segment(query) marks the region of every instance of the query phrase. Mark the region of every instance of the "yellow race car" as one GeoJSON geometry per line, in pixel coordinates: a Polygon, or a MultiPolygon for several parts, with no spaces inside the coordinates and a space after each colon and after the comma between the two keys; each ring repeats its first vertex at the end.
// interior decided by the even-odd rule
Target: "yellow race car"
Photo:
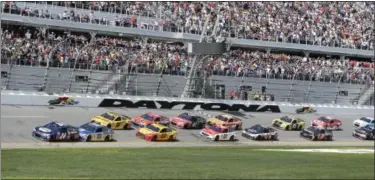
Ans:
{"type": "Polygon", "coordinates": [[[218,125],[234,128],[237,130],[241,129],[242,127],[242,120],[238,118],[234,117],[230,115],[224,114],[220,115],[219,115],[213,118],[209,118],[207,121],[207,125],[209,126],[218,125]]]}
{"type": "Polygon", "coordinates": [[[105,126],[112,129],[116,130],[121,129],[129,129],[130,127],[130,120],[131,118],[127,116],[118,114],[113,112],[107,112],[101,115],[97,116],[96,116],[92,118],[91,122],[96,123],[100,125],[105,126]]]}
{"type": "Polygon", "coordinates": [[[272,122],[272,126],[283,130],[290,131],[295,130],[299,130],[303,129],[305,125],[305,121],[301,119],[292,117],[284,116],[278,119],[274,119],[272,122]]]}
{"type": "Polygon", "coordinates": [[[136,135],[137,137],[142,138],[148,141],[176,141],[177,131],[169,127],[159,124],[149,124],[144,127],[137,130],[136,135]]]}

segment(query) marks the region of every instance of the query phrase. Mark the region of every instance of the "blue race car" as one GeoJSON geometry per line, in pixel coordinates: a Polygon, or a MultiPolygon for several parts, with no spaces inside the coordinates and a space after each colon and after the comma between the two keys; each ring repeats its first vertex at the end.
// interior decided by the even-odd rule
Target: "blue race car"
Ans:
{"type": "Polygon", "coordinates": [[[79,133],[78,128],[73,126],[57,122],[51,122],[43,126],[41,126],[35,127],[32,133],[32,136],[40,140],[47,141],[79,141],[79,133]]]}
{"type": "Polygon", "coordinates": [[[79,132],[80,140],[83,141],[113,141],[114,133],[115,132],[111,129],[105,126],[102,126],[95,123],[86,123],[79,127],[79,132]]]}
{"type": "Polygon", "coordinates": [[[354,130],[352,133],[353,136],[360,139],[367,140],[374,140],[375,138],[375,131],[374,126],[373,124],[369,124],[367,125],[354,130]]]}

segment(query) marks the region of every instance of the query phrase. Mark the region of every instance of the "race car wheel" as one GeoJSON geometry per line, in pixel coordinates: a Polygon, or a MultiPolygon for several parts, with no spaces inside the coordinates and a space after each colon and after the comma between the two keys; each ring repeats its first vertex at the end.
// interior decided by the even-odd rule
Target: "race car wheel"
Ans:
{"type": "Polygon", "coordinates": [[[340,126],[336,126],[335,129],[336,130],[340,130],[340,126]]]}
{"type": "Polygon", "coordinates": [[[262,137],[258,136],[254,139],[257,140],[258,140],[258,141],[262,139],[260,138],[262,137]]]}
{"type": "Polygon", "coordinates": [[[88,136],[86,140],[86,142],[90,142],[91,140],[91,136],[88,136]]]}
{"type": "Polygon", "coordinates": [[[285,127],[285,130],[289,130],[290,125],[289,127],[289,125],[285,127]]]}
{"type": "Polygon", "coordinates": [[[109,124],[108,123],[107,128],[111,128],[111,125],[109,124]]]}
{"type": "Polygon", "coordinates": [[[152,141],[156,141],[157,137],[158,136],[154,136],[149,140],[152,141]]]}
{"type": "Polygon", "coordinates": [[[275,135],[273,136],[271,136],[271,140],[277,141],[275,140],[277,140],[277,136],[275,135]]]}
{"type": "Polygon", "coordinates": [[[292,130],[298,130],[298,125],[299,124],[296,123],[292,124],[292,130]]]}
{"type": "Polygon", "coordinates": [[[127,130],[128,124],[125,124],[123,127],[124,131],[126,128],[127,130]]]}
{"type": "Polygon", "coordinates": [[[311,136],[311,140],[314,141],[316,140],[315,136],[311,136]]]}
{"type": "Polygon", "coordinates": [[[183,127],[184,129],[188,129],[188,125],[186,123],[183,127]]]}
{"type": "Polygon", "coordinates": [[[106,136],[104,140],[106,141],[110,141],[110,140],[109,136],[106,136]]]}
{"type": "Polygon", "coordinates": [[[214,140],[215,141],[219,141],[219,136],[216,136],[214,140]]]}
{"type": "Polygon", "coordinates": [[[235,129],[238,130],[240,130],[241,129],[239,125],[236,125],[235,129]]]}
{"type": "Polygon", "coordinates": [[[234,136],[231,136],[229,140],[231,141],[235,141],[234,136]]]}

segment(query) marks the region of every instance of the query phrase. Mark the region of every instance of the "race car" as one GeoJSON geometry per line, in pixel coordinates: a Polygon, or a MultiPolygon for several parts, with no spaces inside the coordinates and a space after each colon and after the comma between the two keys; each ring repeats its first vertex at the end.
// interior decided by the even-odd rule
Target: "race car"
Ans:
{"type": "Polygon", "coordinates": [[[304,129],[300,132],[300,136],[306,139],[308,139],[314,141],[329,141],[333,140],[333,134],[331,130],[323,129],[317,128],[319,127],[313,127],[311,126],[306,129],[304,129]]]}
{"type": "Polygon", "coordinates": [[[303,129],[305,125],[305,121],[301,119],[292,117],[284,116],[278,119],[274,119],[272,122],[272,126],[280,129],[288,131],[295,130],[299,130],[303,129]]]}
{"type": "Polygon", "coordinates": [[[372,117],[361,117],[361,118],[354,120],[353,125],[356,128],[364,127],[370,124],[374,124],[375,122],[374,118],[372,117]]]}
{"type": "Polygon", "coordinates": [[[59,98],[53,99],[48,101],[49,105],[58,105],[62,106],[67,105],[74,105],[79,103],[80,102],[73,99],[74,98],[66,97],[57,97],[59,98]]]}
{"type": "Polygon", "coordinates": [[[148,141],[175,141],[177,136],[177,131],[169,127],[159,124],[149,124],[144,127],[141,128],[136,131],[136,136],[140,138],[144,139],[148,141]]]}
{"type": "Polygon", "coordinates": [[[259,124],[257,124],[251,127],[247,128],[245,128],[242,132],[242,136],[253,140],[277,140],[278,138],[278,134],[276,130],[272,128],[268,127],[265,127],[259,124]]]}
{"type": "Polygon", "coordinates": [[[136,128],[142,127],[146,126],[150,124],[160,124],[165,126],[169,126],[170,122],[168,118],[157,114],[148,112],[138,117],[135,117],[131,119],[132,126],[136,128]]]}
{"type": "Polygon", "coordinates": [[[32,133],[32,136],[40,140],[47,141],[79,141],[80,139],[78,128],[70,125],[65,124],[58,122],[51,122],[42,126],[35,127],[32,133]]]}
{"type": "Polygon", "coordinates": [[[112,141],[114,137],[114,131],[111,129],[105,126],[102,126],[95,123],[87,123],[80,126],[79,129],[80,140],[89,142],[90,141],[112,141]]]}
{"type": "Polygon", "coordinates": [[[207,127],[203,129],[200,131],[200,135],[205,137],[205,138],[210,140],[212,141],[216,141],[225,140],[234,141],[238,140],[236,134],[232,128],[226,126],[214,125],[213,126],[207,127]]]}
{"type": "Polygon", "coordinates": [[[242,127],[242,120],[238,118],[225,114],[221,115],[219,115],[213,118],[209,118],[207,121],[207,125],[209,126],[216,125],[221,126],[225,126],[233,128],[235,128],[235,130],[240,130],[242,127]]]}
{"type": "Polygon", "coordinates": [[[369,124],[367,125],[354,130],[352,134],[354,137],[359,138],[365,140],[374,140],[374,136],[375,132],[374,126],[373,124],[369,124]]]}
{"type": "Polygon", "coordinates": [[[296,109],[296,113],[298,114],[305,113],[313,113],[317,111],[313,108],[315,107],[306,106],[301,108],[296,109]]]}
{"type": "Polygon", "coordinates": [[[311,126],[316,126],[316,127],[328,129],[333,130],[341,130],[342,122],[340,120],[332,118],[333,117],[326,116],[322,116],[316,119],[311,122],[311,126]]]}
{"type": "Polygon", "coordinates": [[[92,123],[96,123],[100,125],[105,126],[112,129],[117,130],[122,129],[126,129],[130,128],[130,117],[112,112],[106,112],[101,115],[93,117],[91,120],[92,123]]]}
{"type": "Polygon", "coordinates": [[[179,128],[190,129],[203,129],[206,123],[206,119],[203,118],[199,116],[194,116],[188,113],[183,113],[179,115],[171,118],[171,125],[179,128]]]}

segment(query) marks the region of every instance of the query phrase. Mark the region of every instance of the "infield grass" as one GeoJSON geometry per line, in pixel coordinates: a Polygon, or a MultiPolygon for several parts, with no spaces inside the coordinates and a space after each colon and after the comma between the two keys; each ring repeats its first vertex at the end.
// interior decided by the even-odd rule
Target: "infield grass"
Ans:
{"type": "Polygon", "coordinates": [[[2,150],[2,178],[87,178],[92,179],[96,178],[109,179],[119,178],[124,179],[244,179],[256,178],[283,179],[299,178],[306,179],[374,179],[374,154],[346,154],[291,152],[279,152],[256,150],[268,147],[260,147],[256,148],[248,147],[195,147],[185,148],[127,148],[95,149],[16,149],[2,150]]]}

